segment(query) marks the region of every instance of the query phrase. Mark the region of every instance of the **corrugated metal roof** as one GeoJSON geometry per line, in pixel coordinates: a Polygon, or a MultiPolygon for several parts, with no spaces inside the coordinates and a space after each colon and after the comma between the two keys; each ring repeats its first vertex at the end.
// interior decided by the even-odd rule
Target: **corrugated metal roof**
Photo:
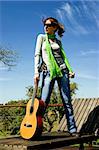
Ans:
{"type": "MultiPolygon", "coordinates": [[[[77,127],[77,132],[79,132],[82,126],[86,121],[87,120],[90,113],[98,106],[99,106],[99,98],[86,98],[81,99],[74,99],[72,102],[73,107],[74,111],[74,115],[77,127]]],[[[65,114],[60,122],[58,130],[62,131],[66,131],[68,130],[67,128],[67,124],[66,117],[65,114]]]]}

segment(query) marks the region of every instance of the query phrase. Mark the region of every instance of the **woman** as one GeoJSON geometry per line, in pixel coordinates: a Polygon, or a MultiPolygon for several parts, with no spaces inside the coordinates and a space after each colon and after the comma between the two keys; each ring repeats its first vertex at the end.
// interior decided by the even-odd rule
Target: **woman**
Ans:
{"type": "Polygon", "coordinates": [[[73,114],[73,110],[71,102],[70,92],[69,77],[73,78],[75,74],[74,74],[66,56],[62,47],[61,41],[58,39],[57,39],[55,34],[58,33],[59,37],[61,37],[64,32],[64,26],[59,23],[55,18],[50,17],[43,20],[45,34],[39,34],[37,38],[35,54],[35,68],[34,83],[37,84],[40,78],[40,72],[42,69],[43,74],[41,98],[45,103],[46,105],[47,106],[50,100],[50,96],[56,79],[59,87],[61,97],[64,105],[67,121],[68,125],[68,129],[71,135],[77,135],[76,133],[77,129],[75,123],[74,117],[73,114]]]}

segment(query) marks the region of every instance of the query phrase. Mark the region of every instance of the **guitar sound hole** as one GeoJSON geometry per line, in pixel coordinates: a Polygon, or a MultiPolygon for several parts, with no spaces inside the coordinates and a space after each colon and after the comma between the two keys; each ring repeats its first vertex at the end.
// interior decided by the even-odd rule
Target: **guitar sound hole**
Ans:
{"type": "Polygon", "coordinates": [[[30,109],[30,113],[34,112],[33,111],[33,106],[31,106],[30,109]]]}
{"type": "Polygon", "coordinates": [[[30,124],[24,124],[24,126],[28,127],[32,127],[32,125],[30,124]]]}

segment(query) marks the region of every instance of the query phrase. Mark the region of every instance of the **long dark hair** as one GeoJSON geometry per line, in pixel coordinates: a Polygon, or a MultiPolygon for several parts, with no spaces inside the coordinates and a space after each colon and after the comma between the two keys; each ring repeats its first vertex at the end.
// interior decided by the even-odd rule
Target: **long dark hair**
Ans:
{"type": "Polygon", "coordinates": [[[52,17],[49,17],[45,19],[43,17],[42,21],[45,25],[45,22],[50,19],[52,22],[56,23],[57,29],[58,30],[56,30],[59,36],[62,37],[64,32],[65,32],[64,27],[61,23],[58,22],[58,20],[52,17]]]}

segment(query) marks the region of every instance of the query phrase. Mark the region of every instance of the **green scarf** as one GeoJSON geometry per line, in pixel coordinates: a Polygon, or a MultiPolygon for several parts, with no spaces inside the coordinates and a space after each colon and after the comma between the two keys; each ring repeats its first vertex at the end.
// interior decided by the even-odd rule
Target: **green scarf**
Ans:
{"type": "MultiPolygon", "coordinates": [[[[48,57],[49,61],[48,59],[49,64],[50,74],[50,78],[52,79],[56,77],[62,77],[63,76],[61,70],[56,61],[52,53],[51,47],[49,42],[49,38],[51,37],[55,37],[55,35],[50,35],[46,34],[46,50],[48,54],[48,57]]],[[[73,72],[71,67],[69,63],[65,53],[62,47],[62,43],[60,46],[61,46],[60,49],[61,47],[62,56],[67,67],[70,72],[73,72]]]]}

